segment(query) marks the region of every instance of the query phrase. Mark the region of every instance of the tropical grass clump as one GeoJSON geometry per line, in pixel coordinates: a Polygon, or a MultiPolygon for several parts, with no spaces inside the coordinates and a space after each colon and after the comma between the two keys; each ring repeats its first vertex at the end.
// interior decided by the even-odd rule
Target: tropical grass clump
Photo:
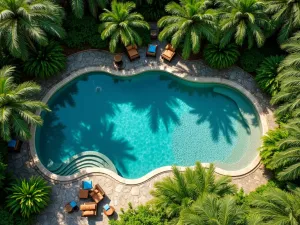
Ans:
{"type": "Polygon", "coordinates": [[[189,207],[199,198],[207,194],[213,194],[217,196],[222,197],[229,194],[236,194],[236,189],[235,185],[231,184],[231,177],[223,176],[216,179],[214,172],[214,167],[211,163],[208,169],[202,167],[201,163],[197,162],[194,169],[187,168],[182,174],[177,167],[173,167],[173,177],[167,177],[162,180],[154,184],[155,189],[151,193],[154,198],[151,202],[159,208],[163,208],[168,218],[174,222],[174,225],[178,221],[181,211],[189,207]]]}
{"type": "Polygon", "coordinates": [[[24,63],[24,70],[27,74],[40,78],[48,78],[54,75],[56,75],[66,67],[66,58],[63,52],[63,50],[61,46],[57,43],[52,41],[48,45],[44,46],[38,46],[36,50],[30,52],[30,56],[28,60],[24,63]]]}
{"type": "Polygon", "coordinates": [[[41,89],[39,85],[35,83],[30,81],[22,83],[18,85],[14,83],[13,72],[14,74],[14,67],[6,66],[0,69],[0,135],[3,140],[9,141],[12,137],[12,133],[23,139],[27,140],[31,137],[29,126],[31,124],[38,125],[42,125],[43,121],[42,121],[41,117],[35,114],[36,110],[45,110],[50,111],[47,106],[47,105],[40,101],[33,100],[33,97],[39,93],[41,89]]]}
{"type": "Polygon", "coordinates": [[[279,92],[280,90],[280,82],[277,78],[277,72],[279,65],[284,58],[284,56],[272,56],[265,58],[263,62],[262,62],[257,70],[257,74],[255,78],[255,79],[262,90],[269,94],[269,95],[273,96],[279,92]]]}
{"type": "Polygon", "coordinates": [[[216,44],[208,44],[204,49],[204,58],[208,65],[212,67],[212,68],[221,69],[227,68],[231,66],[236,63],[240,54],[238,50],[237,44],[231,43],[224,47],[220,47],[220,45],[216,44]]]}
{"type": "Polygon", "coordinates": [[[34,214],[38,213],[42,210],[48,205],[50,198],[50,194],[51,188],[43,178],[39,177],[32,177],[28,180],[24,179],[23,180],[19,180],[8,189],[10,193],[7,198],[7,206],[11,211],[14,214],[21,211],[22,216],[27,218],[34,214]]]}
{"type": "Polygon", "coordinates": [[[111,52],[115,52],[117,48],[119,42],[121,41],[123,45],[128,46],[126,45],[134,44],[141,45],[143,41],[140,35],[137,30],[140,28],[150,29],[149,25],[144,19],[142,15],[138,13],[131,11],[136,7],[135,3],[131,2],[120,3],[115,0],[111,2],[111,11],[107,9],[104,9],[105,12],[100,15],[100,21],[102,22],[99,27],[99,31],[103,40],[110,38],[109,45],[109,49],[111,52]]]}

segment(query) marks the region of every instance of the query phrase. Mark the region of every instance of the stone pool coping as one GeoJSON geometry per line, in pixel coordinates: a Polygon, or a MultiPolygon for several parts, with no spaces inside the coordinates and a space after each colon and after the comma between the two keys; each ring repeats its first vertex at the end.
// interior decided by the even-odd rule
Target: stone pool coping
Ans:
{"type": "MultiPolygon", "coordinates": [[[[143,67],[137,68],[134,70],[126,70],[118,71],[106,66],[93,66],[84,68],[70,73],[70,75],[52,87],[41,100],[45,103],[47,103],[51,96],[59,89],[72,80],[87,73],[96,72],[105,72],[111,74],[111,75],[127,77],[134,76],[147,71],[164,71],[184,80],[200,83],[216,83],[225,85],[237,90],[245,95],[253,104],[260,118],[261,127],[263,136],[268,130],[268,125],[266,116],[263,111],[261,106],[256,98],[248,91],[238,83],[227,79],[214,77],[195,77],[188,74],[179,72],[170,67],[165,64],[161,65],[154,65],[150,66],[146,65],[143,67]]],[[[88,168],[80,170],[78,173],[68,176],[63,176],[57,175],[49,171],[40,161],[37,155],[35,145],[35,136],[36,126],[31,126],[31,132],[32,136],[29,142],[31,157],[36,167],[46,176],[52,180],[62,182],[67,182],[75,180],[90,174],[105,174],[122,183],[127,184],[140,184],[145,182],[151,178],[165,172],[168,172],[172,170],[172,166],[160,167],[137,179],[127,179],[122,177],[110,170],[103,168],[88,168]]],[[[257,151],[257,155],[254,160],[243,169],[230,171],[217,167],[215,168],[215,172],[222,175],[226,175],[234,177],[245,175],[255,169],[260,162],[260,157],[257,151]]],[[[211,163],[202,163],[205,168],[211,163]]],[[[186,167],[179,167],[178,167],[182,172],[186,167]]],[[[38,115],[42,112],[38,110],[38,115]]]]}

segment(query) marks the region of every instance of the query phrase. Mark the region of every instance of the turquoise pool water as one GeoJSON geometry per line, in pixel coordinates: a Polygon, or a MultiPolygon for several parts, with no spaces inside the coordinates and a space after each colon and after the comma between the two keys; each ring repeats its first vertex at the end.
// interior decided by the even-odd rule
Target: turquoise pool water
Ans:
{"type": "Polygon", "coordinates": [[[155,72],[151,71],[129,78],[123,78],[111,76],[105,73],[92,73],[84,75],[72,81],[56,92],[50,99],[48,104],[52,111],[51,113],[41,113],[45,124],[36,130],[36,148],[38,156],[45,167],[49,168],[53,165],[65,162],[74,155],[87,151],[97,151],[108,157],[113,162],[120,176],[127,178],[138,178],[159,167],[171,165],[189,166],[194,165],[196,161],[207,162],[214,162],[229,170],[242,168],[252,161],[257,154],[256,150],[260,143],[261,130],[258,116],[251,102],[239,92],[226,86],[215,84],[200,84],[181,80],[165,72],[155,72]]]}

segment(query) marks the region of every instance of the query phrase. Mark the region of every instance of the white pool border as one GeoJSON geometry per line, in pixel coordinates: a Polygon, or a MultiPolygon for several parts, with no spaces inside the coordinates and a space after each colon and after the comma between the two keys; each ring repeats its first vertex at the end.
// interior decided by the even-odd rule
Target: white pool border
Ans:
{"type": "MultiPolygon", "coordinates": [[[[176,67],[170,67],[166,65],[155,66],[146,66],[132,70],[127,70],[117,71],[105,66],[101,66],[95,67],[95,66],[83,68],[71,73],[64,79],[52,87],[41,100],[46,104],[50,98],[54,93],[72,80],[82,75],[93,72],[105,72],[113,75],[127,77],[134,76],[147,71],[164,71],[169,73],[184,80],[200,83],[214,83],[226,85],[243,93],[253,104],[260,118],[261,127],[263,136],[269,130],[268,126],[267,119],[257,99],[248,91],[238,83],[227,79],[211,77],[196,77],[181,73],[176,71],[176,67]]],[[[126,184],[139,184],[144,182],[159,174],[173,170],[171,166],[160,167],[137,179],[127,179],[122,177],[110,170],[103,168],[88,168],[80,170],[78,173],[67,176],[63,176],[57,175],[49,171],[40,161],[36,153],[35,140],[35,136],[36,126],[31,126],[31,132],[32,136],[29,142],[30,152],[33,162],[40,172],[52,180],[60,182],[66,182],[76,180],[87,175],[96,174],[100,174],[107,175],[120,182],[126,184]]],[[[226,175],[234,177],[245,175],[255,169],[260,162],[259,152],[257,150],[257,155],[252,162],[242,169],[230,171],[216,167],[215,172],[222,175],[226,175]]],[[[202,163],[203,167],[208,167],[210,163],[202,163]]],[[[182,172],[187,167],[179,167],[182,172]]],[[[41,111],[38,111],[37,114],[40,115],[41,111]]]]}

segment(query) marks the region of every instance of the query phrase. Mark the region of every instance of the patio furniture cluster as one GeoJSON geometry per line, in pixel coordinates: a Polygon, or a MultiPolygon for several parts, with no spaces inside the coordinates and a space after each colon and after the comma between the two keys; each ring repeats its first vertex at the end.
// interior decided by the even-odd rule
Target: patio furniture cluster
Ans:
{"type": "MultiPolygon", "coordinates": [[[[105,193],[104,191],[99,184],[96,184],[93,189],[92,181],[83,181],[82,184],[82,189],[79,190],[79,198],[82,199],[88,199],[90,196],[93,200],[93,202],[85,202],[78,207],[75,201],[68,202],[65,206],[65,211],[69,213],[71,213],[80,209],[82,212],[81,216],[84,217],[96,216],[97,214],[98,207],[98,203],[102,201],[104,199],[105,193]]],[[[113,215],[115,211],[114,207],[107,204],[106,203],[103,207],[103,211],[105,215],[109,216],[113,215]]]]}

